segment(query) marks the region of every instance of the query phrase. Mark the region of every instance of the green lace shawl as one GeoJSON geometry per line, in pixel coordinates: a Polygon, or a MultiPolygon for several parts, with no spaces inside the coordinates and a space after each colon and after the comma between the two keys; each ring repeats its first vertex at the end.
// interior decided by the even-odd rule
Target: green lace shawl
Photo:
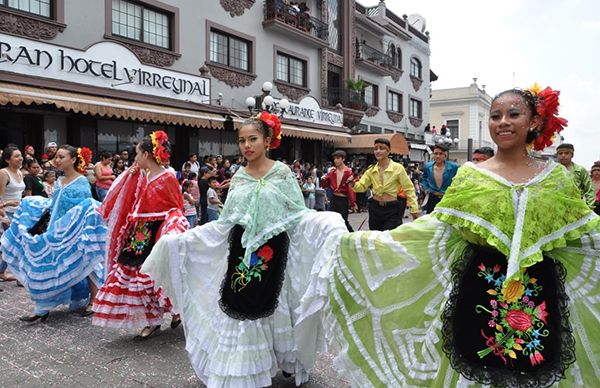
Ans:
{"type": "Polygon", "coordinates": [[[577,239],[583,234],[598,226],[600,220],[581,199],[579,192],[567,170],[553,161],[549,161],[545,169],[527,184],[513,184],[502,177],[469,163],[460,168],[450,187],[432,215],[442,221],[452,225],[462,232],[465,239],[475,244],[489,245],[497,249],[508,257],[507,277],[504,286],[514,279],[521,280],[524,269],[542,260],[542,252],[566,246],[566,241],[577,239]]]}
{"type": "Polygon", "coordinates": [[[262,179],[256,179],[248,175],[244,167],[240,167],[232,179],[226,202],[217,222],[233,225],[238,224],[244,227],[245,231],[242,236],[241,245],[246,249],[244,261],[248,266],[251,254],[272,237],[297,225],[304,214],[310,211],[305,205],[302,193],[298,183],[289,167],[280,162],[276,163],[262,179]]]}

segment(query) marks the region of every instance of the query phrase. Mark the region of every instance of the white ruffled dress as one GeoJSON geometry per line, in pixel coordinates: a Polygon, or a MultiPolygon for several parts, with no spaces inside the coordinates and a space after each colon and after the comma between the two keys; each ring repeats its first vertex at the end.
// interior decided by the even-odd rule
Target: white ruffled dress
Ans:
{"type": "Polygon", "coordinates": [[[300,189],[289,168],[281,163],[277,162],[263,179],[253,179],[242,167],[234,177],[224,210],[219,220],[197,227],[177,236],[164,236],[155,246],[142,268],[171,299],[175,312],[181,312],[186,335],[186,349],[197,375],[209,387],[254,387],[271,386],[273,377],[280,370],[294,374],[297,386],[307,381],[317,352],[326,349],[322,314],[323,306],[314,303],[314,296],[325,291],[309,289],[310,279],[316,276],[327,276],[330,262],[346,229],[344,222],[339,214],[330,212],[316,212],[306,209],[300,189]],[[287,231],[289,242],[283,282],[274,313],[266,318],[238,320],[223,312],[219,304],[222,284],[228,268],[229,241],[231,230],[236,225],[241,225],[245,231],[240,240],[248,257],[273,236],[287,231]]]}

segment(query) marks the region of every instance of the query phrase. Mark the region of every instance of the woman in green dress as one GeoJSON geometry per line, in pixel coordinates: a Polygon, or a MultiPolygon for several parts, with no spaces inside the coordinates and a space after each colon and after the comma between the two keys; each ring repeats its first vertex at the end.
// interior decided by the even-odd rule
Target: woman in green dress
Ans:
{"type": "Polygon", "coordinates": [[[340,348],[339,363],[356,386],[437,386],[442,387],[473,384],[508,386],[600,386],[600,332],[597,328],[600,317],[600,220],[585,204],[564,167],[550,160],[534,159],[528,152],[528,144],[539,151],[550,144],[552,136],[567,124],[557,116],[558,91],[537,88],[532,90],[511,89],[500,94],[492,101],[489,123],[490,134],[499,149],[496,156],[477,165],[468,162],[461,168],[443,199],[432,214],[388,232],[360,232],[342,237],[339,255],[333,264],[333,276],[325,281],[329,283],[329,300],[334,326],[331,332],[340,348]]]}
{"type": "Polygon", "coordinates": [[[194,228],[179,236],[164,236],[154,247],[142,268],[169,297],[175,310],[181,314],[186,334],[186,348],[197,375],[207,387],[259,387],[272,385],[272,377],[280,370],[286,375],[294,374],[298,385],[308,380],[308,374],[315,361],[316,351],[324,348],[325,340],[321,321],[322,305],[310,310],[302,308],[303,295],[316,293],[309,289],[310,278],[331,262],[341,237],[347,230],[339,213],[317,212],[306,208],[300,188],[288,165],[267,158],[266,151],[277,147],[281,139],[281,125],[277,116],[264,112],[245,123],[239,131],[239,147],[248,162],[247,166],[241,167],[232,178],[227,200],[218,220],[194,228]]]}

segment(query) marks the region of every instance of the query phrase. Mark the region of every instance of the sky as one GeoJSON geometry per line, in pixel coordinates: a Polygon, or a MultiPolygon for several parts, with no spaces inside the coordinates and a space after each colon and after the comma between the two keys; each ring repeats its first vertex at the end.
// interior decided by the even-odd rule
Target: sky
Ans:
{"type": "MultiPolygon", "coordinates": [[[[486,91],[492,96],[504,90],[514,87],[526,88],[536,82],[543,87],[548,86],[561,91],[559,114],[570,122],[562,133],[565,141],[573,144],[575,148],[574,162],[582,165],[589,169],[594,161],[600,160],[600,117],[595,119],[594,114],[600,112],[600,0],[506,0],[499,2],[468,0],[422,0],[416,1],[386,0],[386,7],[398,15],[420,14],[426,19],[426,29],[430,34],[430,67],[440,78],[431,84],[433,89],[470,86],[476,76],[478,85],[486,85],[486,91]]],[[[367,6],[378,5],[379,0],[357,0],[361,4],[367,6]]]]}

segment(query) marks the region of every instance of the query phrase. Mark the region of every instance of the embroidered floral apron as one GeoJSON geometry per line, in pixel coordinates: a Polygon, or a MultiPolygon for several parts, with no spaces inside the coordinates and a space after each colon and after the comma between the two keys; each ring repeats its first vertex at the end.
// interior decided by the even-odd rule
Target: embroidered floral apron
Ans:
{"type": "Polygon", "coordinates": [[[221,299],[219,303],[223,311],[232,318],[240,320],[248,319],[253,320],[270,316],[274,313],[278,303],[278,299],[284,278],[289,240],[286,231],[273,237],[253,252],[248,267],[244,264],[243,259],[245,250],[241,244],[241,239],[244,229],[239,225],[234,225],[230,235],[230,250],[228,258],[228,268],[221,287],[221,299]]]}
{"type": "Polygon", "coordinates": [[[568,320],[568,298],[564,289],[565,271],[562,265],[547,257],[542,261],[528,268],[521,281],[512,281],[503,292],[502,285],[505,278],[507,258],[496,250],[470,246],[464,259],[457,261],[452,268],[453,288],[443,313],[443,348],[455,369],[468,378],[484,384],[515,386],[547,386],[553,383],[575,359],[574,348],[575,343],[568,320]]]}

